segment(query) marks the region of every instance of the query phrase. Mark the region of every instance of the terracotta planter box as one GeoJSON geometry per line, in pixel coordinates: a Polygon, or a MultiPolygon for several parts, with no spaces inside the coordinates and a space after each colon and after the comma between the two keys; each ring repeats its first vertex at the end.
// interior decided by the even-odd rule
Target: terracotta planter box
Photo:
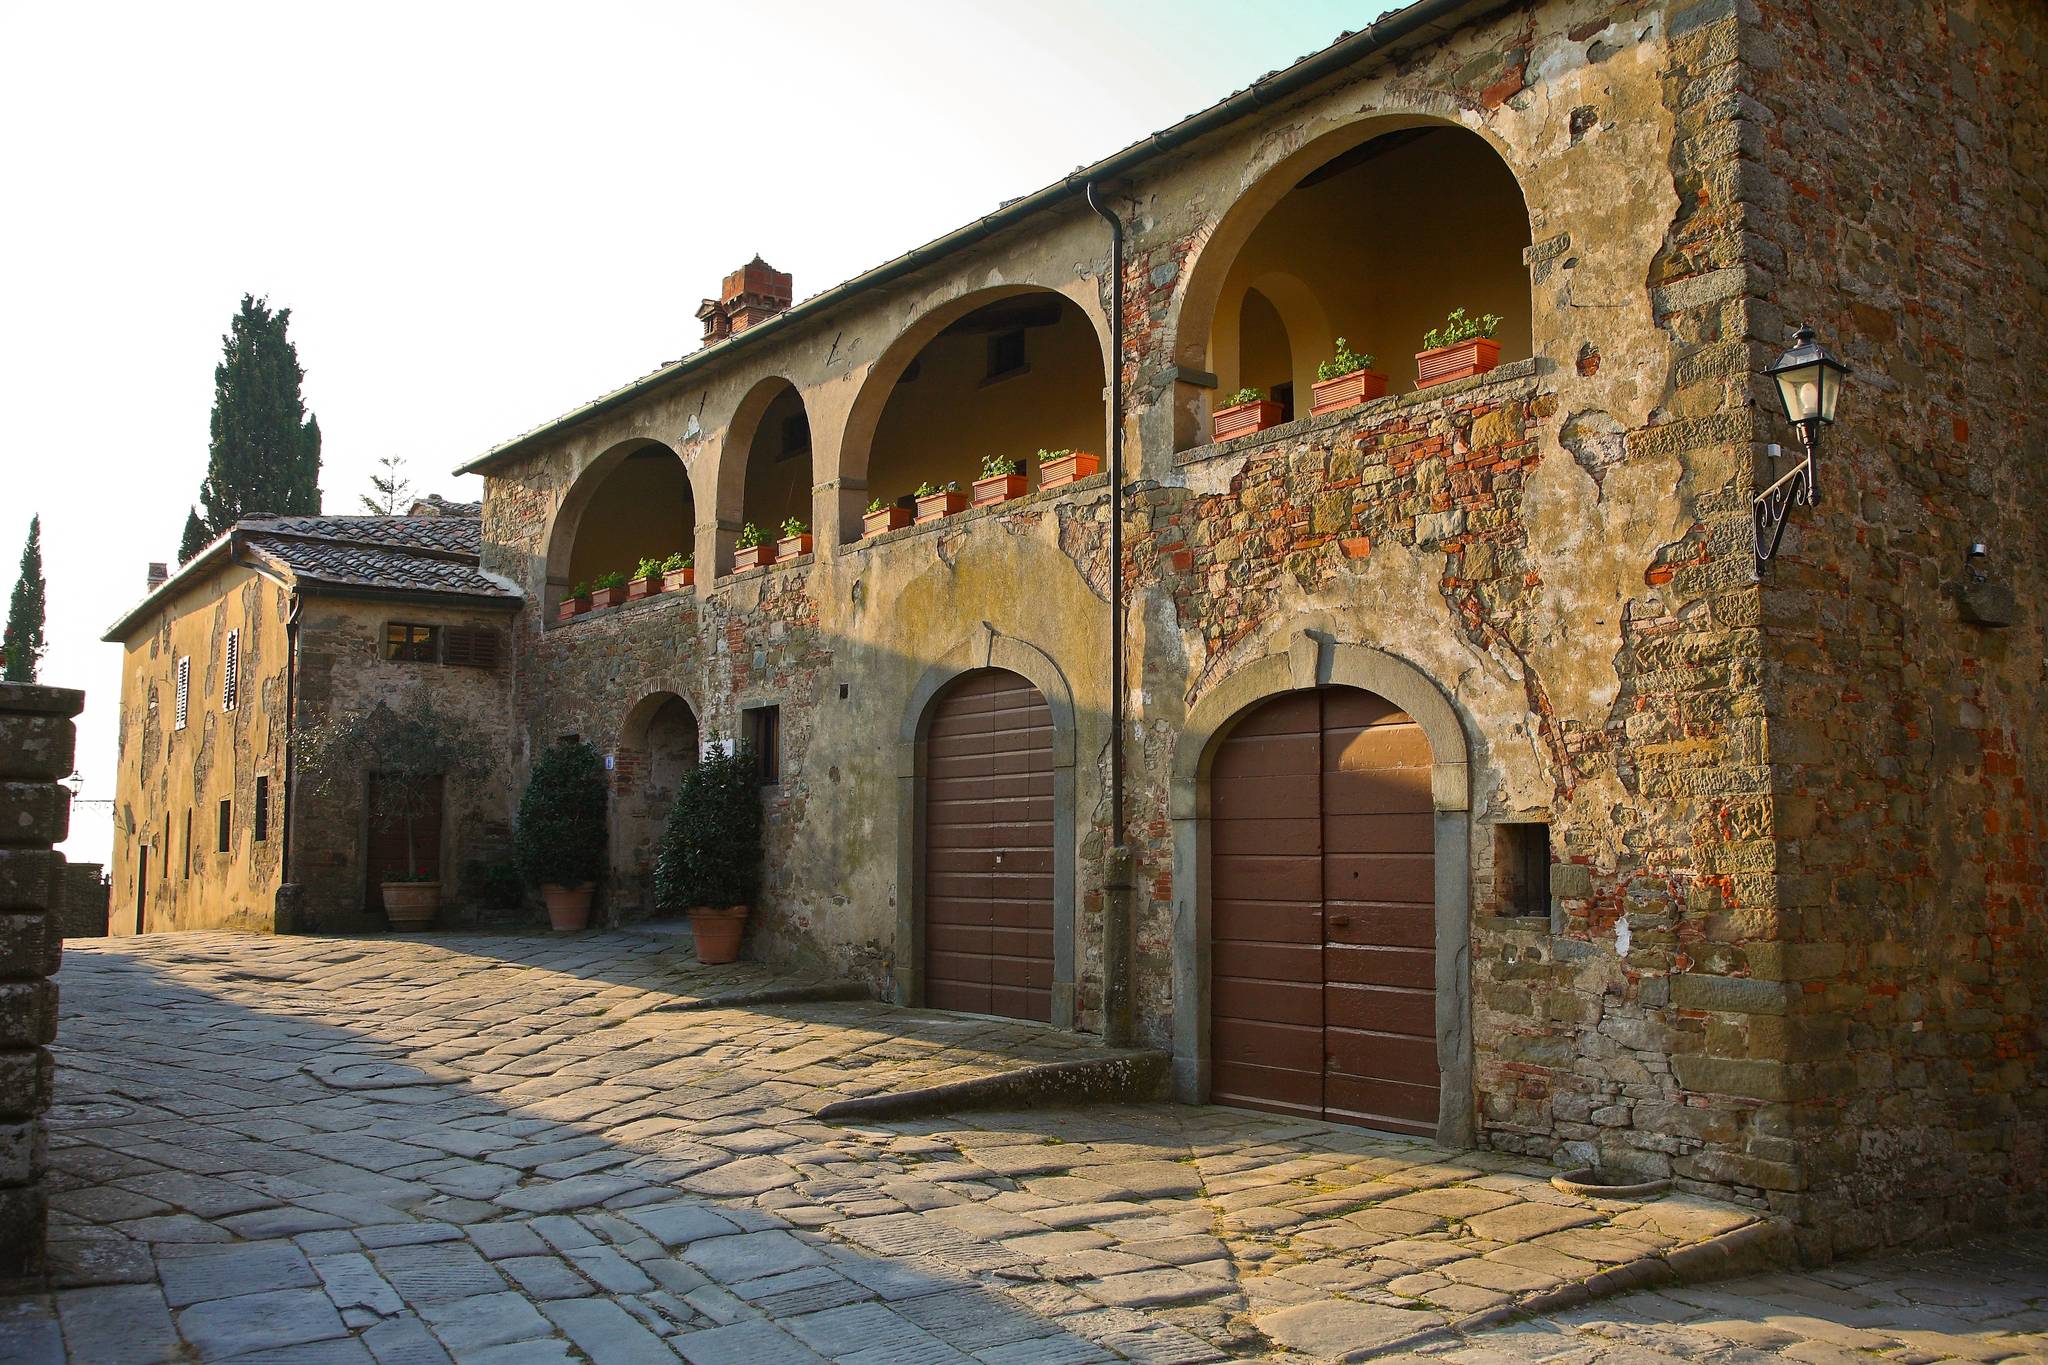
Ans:
{"type": "Polygon", "coordinates": [[[973,484],[972,505],[978,507],[998,504],[1025,495],[1028,485],[1026,476],[1019,474],[1007,474],[976,480],[973,484]]]}
{"type": "Polygon", "coordinates": [[[592,609],[591,598],[564,598],[558,609],[558,621],[566,621],[592,609]]]}
{"type": "Polygon", "coordinates": [[[911,509],[892,505],[877,511],[864,513],[864,536],[873,536],[910,525],[912,520],[911,509]]]}
{"type": "Polygon", "coordinates": [[[805,533],[797,536],[783,538],[778,541],[775,562],[788,562],[805,555],[812,553],[814,537],[812,533],[805,533]]]}
{"type": "Polygon", "coordinates": [[[663,574],[662,579],[663,591],[674,591],[694,586],[694,565],[679,570],[669,571],[663,574]]]}
{"type": "Polygon", "coordinates": [[[430,928],[436,918],[441,885],[439,881],[382,882],[380,886],[383,907],[391,929],[398,932],[412,932],[430,928]]]}
{"type": "Polygon", "coordinates": [[[622,604],[627,600],[628,588],[624,586],[593,590],[592,600],[595,607],[604,608],[622,604]]]}
{"type": "Polygon", "coordinates": [[[645,578],[629,580],[627,587],[627,596],[629,601],[636,601],[646,597],[658,594],[664,589],[664,580],[662,576],[656,575],[645,578]]]}
{"type": "Polygon", "coordinates": [[[700,963],[715,965],[737,962],[749,912],[747,905],[726,908],[694,907],[687,912],[700,963]]]}
{"type": "Polygon", "coordinates": [[[1041,463],[1041,490],[1061,487],[1096,474],[1101,468],[1101,456],[1077,452],[1073,454],[1049,459],[1041,463]]]}
{"type": "Polygon", "coordinates": [[[1417,353],[1417,387],[1422,388],[1469,377],[1489,371],[1498,365],[1500,348],[1496,340],[1476,338],[1453,346],[1438,348],[1417,353]]]}
{"type": "Polygon", "coordinates": [[[1219,442],[1266,429],[1279,424],[1282,413],[1281,404],[1271,400],[1261,400],[1257,402],[1223,408],[1213,413],[1213,439],[1219,442]]]}
{"type": "Polygon", "coordinates": [[[947,490],[929,496],[916,499],[916,524],[925,524],[936,521],[963,510],[968,504],[967,495],[956,491],[947,490]]]}
{"type": "Polygon", "coordinates": [[[1358,406],[1369,400],[1384,396],[1387,390],[1388,378],[1385,374],[1369,370],[1361,370],[1312,384],[1311,415],[1319,415],[1358,406]]]}
{"type": "Polygon", "coordinates": [[[772,543],[738,548],[734,551],[734,571],[737,572],[761,566],[772,562],[776,549],[772,543]]]}

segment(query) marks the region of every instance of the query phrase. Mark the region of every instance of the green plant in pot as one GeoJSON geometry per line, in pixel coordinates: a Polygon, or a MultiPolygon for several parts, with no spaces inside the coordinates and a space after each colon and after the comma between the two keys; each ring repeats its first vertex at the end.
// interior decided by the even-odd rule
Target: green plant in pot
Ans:
{"type": "Polygon", "coordinates": [[[423,692],[396,708],[383,702],[292,731],[293,755],[304,799],[347,809],[365,800],[365,790],[376,792],[371,818],[382,830],[397,825],[404,831],[404,865],[370,869],[379,882],[387,919],[395,930],[416,930],[431,926],[440,907],[440,849],[425,845],[419,832],[423,819],[441,809],[447,783],[479,781],[490,772],[490,750],[468,723],[432,706],[423,692]]]}
{"type": "Polygon", "coordinates": [[[813,538],[806,523],[798,517],[790,516],[783,521],[780,528],[781,536],[777,544],[777,560],[789,560],[811,551],[813,538]]]}
{"type": "Polygon", "coordinates": [[[1489,371],[1498,364],[1500,348],[1495,336],[1503,320],[1500,315],[1469,316],[1463,307],[1451,310],[1442,326],[1429,330],[1423,338],[1423,349],[1416,354],[1418,388],[1468,377],[1489,371]]]}
{"type": "Polygon", "coordinates": [[[1212,414],[1213,440],[1222,441],[1277,425],[1281,419],[1282,408],[1280,403],[1266,397],[1264,390],[1254,386],[1246,386],[1222,396],[1212,414]]]}
{"type": "Polygon", "coordinates": [[[553,927],[560,932],[581,929],[587,926],[595,881],[604,868],[607,848],[606,824],[607,786],[601,760],[593,747],[580,740],[563,739],[540,755],[519,805],[514,844],[515,856],[522,877],[542,891],[553,927]]]}
{"type": "Polygon", "coordinates": [[[636,600],[662,592],[664,584],[662,562],[652,557],[643,557],[637,563],[628,582],[628,595],[630,599],[636,600]]]}
{"type": "Polygon", "coordinates": [[[1371,354],[1352,350],[1346,338],[1338,337],[1335,343],[1333,356],[1317,364],[1317,381],[1311,386],[1312,399],[1311,414],[1316,415],[1357,406],[1368,400],[1384,396],[1387,386],[1387,376],[1373,369],[1375,357],[1371,354]]]}
{"type": "Polygon", "coordinates": [[[768,531],[751,522],[746,522],[737,535],[734,559],[735,570],[747,569],[771,562],[774,556],[773,541],[768,531]]]}
{"type": "Polygon", "coordinates": [[[1000,456],[986,456],[981,463],[979,477],[974,481],[972,501],[974,506],[987,506],[1021,496],[1028,490],[1022,461],[1013,458],[1000,456]]]}
{"type": "Polygon", "coordinates": [[[701,961],[712,964],[736,961],[750,907],[757,894],[761,874],[763,817],[757,761],[750,747],[742,743],[723,753],[714,736],[699,764],[684,775],[663,832],[655,860],[654,887],[656,909],[665,914],[687,913],[701,961]]]}

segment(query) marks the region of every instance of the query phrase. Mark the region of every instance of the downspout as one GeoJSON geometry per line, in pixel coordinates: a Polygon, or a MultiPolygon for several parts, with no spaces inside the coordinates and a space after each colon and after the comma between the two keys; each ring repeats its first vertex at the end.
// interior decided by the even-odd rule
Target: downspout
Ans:
{"type": "Polygon", "coordinates": [[[1098,198],[1098,181],[1090,179],[1083,190],[1089,207],[1108,223],[1111,233],[1109,310],[1111,417],[1109,459],[1110,514],[1109,565],[1111,618],[1109,723],[1110,737],[1109,762],[1111,846],[1104,877],[1103,950],[1103,1023],[1105,1043],[1123,1047],[1132,1041],[1131,972],[1132,860],[1127,838],[1124,760],[1126,675],[1126,604],[1123,572],[1124,472],[1124,228],[1119,216],[1098,198]]]}

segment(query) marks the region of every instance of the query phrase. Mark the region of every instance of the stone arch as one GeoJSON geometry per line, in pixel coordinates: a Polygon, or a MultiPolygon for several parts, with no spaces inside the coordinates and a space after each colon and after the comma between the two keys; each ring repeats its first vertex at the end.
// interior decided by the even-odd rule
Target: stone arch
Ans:
{"type": "Polygon", "coordinates": [[[1209,1045],[1208,771],[1220,741],[1239,717],[1270,697],[1321,686],[1346,686],[1378,695],[1404,711],[1420,726],[1432,749],[1431,789],[1434,811],[1437,1035],[1442,1088],[1437,1140],[1453,1145],[1469,1143],[1474,1128],[1470,1023],[1470,744],[1462,720],[1447,694],[1420,667],[1373,646],[1337,642],[1324,632],[1301,630],[1285,644],[1238,668],[1207,691],[1188,712],[1174,755],[1169,792],[1173,857],[1173,1045],[1176,1094],[1197,1103],[1208,1094],[1209,1045]]]}
{"type": "Polygon", "coordinates": [[[926,735],[935,700],[955,681],[970,673],[993,668],[1013,673],[1029,681],[1044,698],[1052,715],[1054,779],[1054,965],[1052,1023],[1059,1027],[1073,1027],[1075,1016],[1076,759],[1078,746],[1073,692],[1063,668],[1041,647],[997,631],[985,621],[972,635],[949,650],[923,672],[907,697],[898,739],[898,826],[897,861],[899,884],[895,965],[897,1002],[921,1005],[923,998],[923,789],[926,735]]]}
{"type": "MultiPolygon", "coordinates": [[[[772,533],[784,517],[795,516],[810,521],[816,470],[812,464],[809,413],[801,391],[787,378],[779,375],[762,378],[749,389],[727,423],[717,456],[713,513],[718,528],[736,532],[744,522],[753,521],[772,533]]],[[[721,534],[718,573],[729,570],[730,538],[721,534]]]]}
{"type": "MultiPolygon", "coordinates": [[[[1258,287],[1284,314],[1305,317],[1290,280],[1305,281],[1324,325],[1300,324],[1318,339],[1294,346],[1295,385],[1304,415],[1314,369],[1337,334],[1376,356],[1395,393],[1413,386],[1412,352],[1420,348],[1420,334],[1452,307],[1502,314],[1503,359],[1530,354],[1533,302],[1523,250],[1531,238],[1527,199],[1515,166],[1492,130],[1446,113],[1413,111],[1363,116],[1323,133],[1274,162],[1246,187],[1207,234],[1173,301],[1172,357],[1183,375],[1212,374],[1222,389],[1234,387],[1233,352],[1227,341],[1247,287],[1258,287]],[[1414,213],[1415,185],[1428,186],[1429,216],[1414,213]],[[1441,211],[1461,194],[1474,205],[1468,215],[1441,211]],[[1326,225],[1346,223],[1339,206],[1358,216],[1355,228],[1337,233],[1326,225]],[[1290,234],[1302,244],[1295,258],[1282,249],[1290,234]],[[1316,232],[1290,223],[1290,214],[1322,227],[1316,232]]],[[[1175,448],[1206,443],[1206,396],[1194,381],[1184,379],[1175,411],[1175,448]]]]}
{"type": "Polygon", "coordinates": [[[610,893],[615,920],[653,912],[652,865],[656,845],[682,774],[695,765],[699,757],[700,729],[697,710],[677,691],[661,690],[643,697],[623,717],[613,753],[612,787],[613,807],[610,893]]]}
{"type": "Polygon", "coordinates": [[[545,565],[545,614],[550,623],[568,587],[608,568],[630,571],[639,557],[662,558],[672,552],[693,553],[697,499],[689,466],[672,447],[651,438],[632,438],[610,446],[580,470],[550,522],[545,565]]]}

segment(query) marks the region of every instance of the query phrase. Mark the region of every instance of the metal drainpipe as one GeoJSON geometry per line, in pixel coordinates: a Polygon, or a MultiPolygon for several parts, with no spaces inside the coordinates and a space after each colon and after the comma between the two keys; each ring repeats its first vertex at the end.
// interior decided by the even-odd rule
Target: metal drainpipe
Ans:
{"type": "Polygon", "coordinates": [[[1131,966],[1132,860],[1127,838],[1124,762],[1126,666],[1125,656],[1126,608],[1123,576],[1124,465],[1123,328],[1124,230],[1120,217],[1098,198],[1096,180],[1085,184],[1086,203],[1111,226],[1110,362],[1111,412],[1109,475],[1111,517],[1109,550],[1111,615],[1110,761],[1111,849],[1104,876],[1103,1010],[1105,1043],[1126,1046],[1132,1039],[1131,966]]]}

